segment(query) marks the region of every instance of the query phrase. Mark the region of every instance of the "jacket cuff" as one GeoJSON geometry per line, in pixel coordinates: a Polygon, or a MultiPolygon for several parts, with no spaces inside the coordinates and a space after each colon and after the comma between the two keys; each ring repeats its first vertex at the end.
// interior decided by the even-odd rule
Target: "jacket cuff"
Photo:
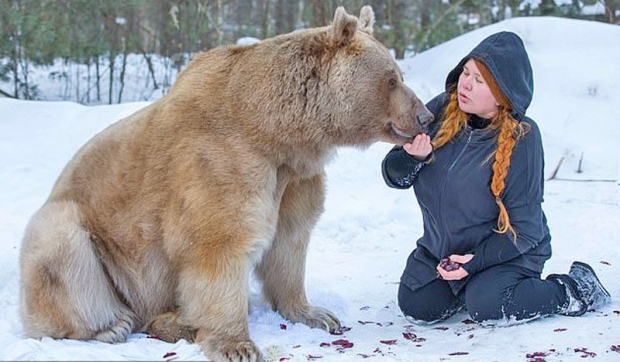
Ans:
{"type": "Polygon", "coordinates": [[[471,275],[493,266],[509,261],[521,255],[521,254],[516,245],[511,241],[509,237],[504,234],[494,234],[486,240],[473,251],[474,257],[468,262],[461,266],[471,275]]]}

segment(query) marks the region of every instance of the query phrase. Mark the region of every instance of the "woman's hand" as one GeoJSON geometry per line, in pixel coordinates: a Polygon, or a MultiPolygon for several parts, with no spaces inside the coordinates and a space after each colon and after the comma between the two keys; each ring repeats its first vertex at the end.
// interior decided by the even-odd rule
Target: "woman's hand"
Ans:
{"type": "Polygon", "coordinates": [[[404,144],[403,149],[409,154],[415,158],[419,160],[425,160],[429,156],[433,149],[432,146],[430,136],[424,133],[419,133],[421,134],[416,135],[412,141],[404,144]]]}
{"type": "MultiPolygon", "coordinates": [[[[438,274],[442,279],[447,280],[460,280],[468,276],[470,274],[463,268],[459,268],[451,271],[447,271],[438,264],[436,268],[438,273],[438,274]]],[[[461,255],[454,254],[449,256],[450,260],[454,262],[458,263],[462,265],[470,261],[474,256],[473,254],[469,254],[461,255]]]]}

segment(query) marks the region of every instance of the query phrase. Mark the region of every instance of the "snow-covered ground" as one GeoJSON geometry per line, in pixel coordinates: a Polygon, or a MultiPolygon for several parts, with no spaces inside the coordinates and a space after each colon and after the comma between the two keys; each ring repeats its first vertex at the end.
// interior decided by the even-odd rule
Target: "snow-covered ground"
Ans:
{"type": "MultiPolygon", "coordinates": [[[[326,210],[313,234],[308,257],[306,285],[310,301],[333,310],[349,330],[338,336],[288,322],[257,299],[250,317],[250,335],[272,361],[360,361],[364,359],[387,361],[601,361],[620,361],[620,260],[620,185],[620,146],[620,27],[598,23],[554,18],[516,18],[468,33],[412,58],[400,62],[406,81],[425,102],[442,90],[445,76],[458,60],[487,35],[502,30],[514,31],[523,38],[535,70],[535,99],[528,113],[540,126],[546,151],[546,175],[550,176],[563,159],[555,180],[546,181],[545,209],[553,237],[554,256],[545,266],[544,274],[566,272],[574,259],[590,263],[614,298],[611,305],[579,318],[555,316],[512,327],[485,327],[470,323],[465,312],[439,324],[424,327],[411,325],[399,312],[396,300],[398,282],[406,260],[422,230],[420,213],[412,191],[390,190],[381,179],[380,162],[391,146],[380,142],[366,150],[343,149],[327,169],[328,187],[326,210]]],[[[112,345],[99,342],[24,338],[19,317],[19,288],[18,255],[23,232],[28,219],[43,203],[61,169],[83,143],[104,127],[149,103],[135,103],[88,107],[72,103],[18,101],[0,98],[0,273],[0,360],[207,360],[198,347],[182,341],[172,345],[141,334],[133,334],[126,343],[112,345]]]]}

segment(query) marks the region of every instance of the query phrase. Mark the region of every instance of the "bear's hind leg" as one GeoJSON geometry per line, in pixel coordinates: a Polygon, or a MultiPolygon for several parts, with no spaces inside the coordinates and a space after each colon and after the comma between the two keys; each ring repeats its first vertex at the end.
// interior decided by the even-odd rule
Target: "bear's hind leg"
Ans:
{"type": "Polygon", "coordinates": [[[111,343],[124,341],[134,327],[136,317],[118,298],[91,243],[89,232],[82,227],[79,206],[72,202],[52,202],[44,206],[32,218],[26,230],[20,253],[21,285],[21,313],[26,335],[36,338],[47,336],[55,338],[94,339],[111,343]]]}

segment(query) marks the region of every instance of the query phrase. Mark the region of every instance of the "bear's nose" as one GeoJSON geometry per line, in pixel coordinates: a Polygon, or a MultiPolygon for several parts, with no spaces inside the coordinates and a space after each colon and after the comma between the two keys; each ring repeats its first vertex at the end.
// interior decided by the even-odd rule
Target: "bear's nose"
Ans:
{"type": "Polygon", "coordinates": [[[417,120],[421,127],[425,128],[433,121],[434,117],[430,112],[427,111],[417,115],[417,120]]]}

